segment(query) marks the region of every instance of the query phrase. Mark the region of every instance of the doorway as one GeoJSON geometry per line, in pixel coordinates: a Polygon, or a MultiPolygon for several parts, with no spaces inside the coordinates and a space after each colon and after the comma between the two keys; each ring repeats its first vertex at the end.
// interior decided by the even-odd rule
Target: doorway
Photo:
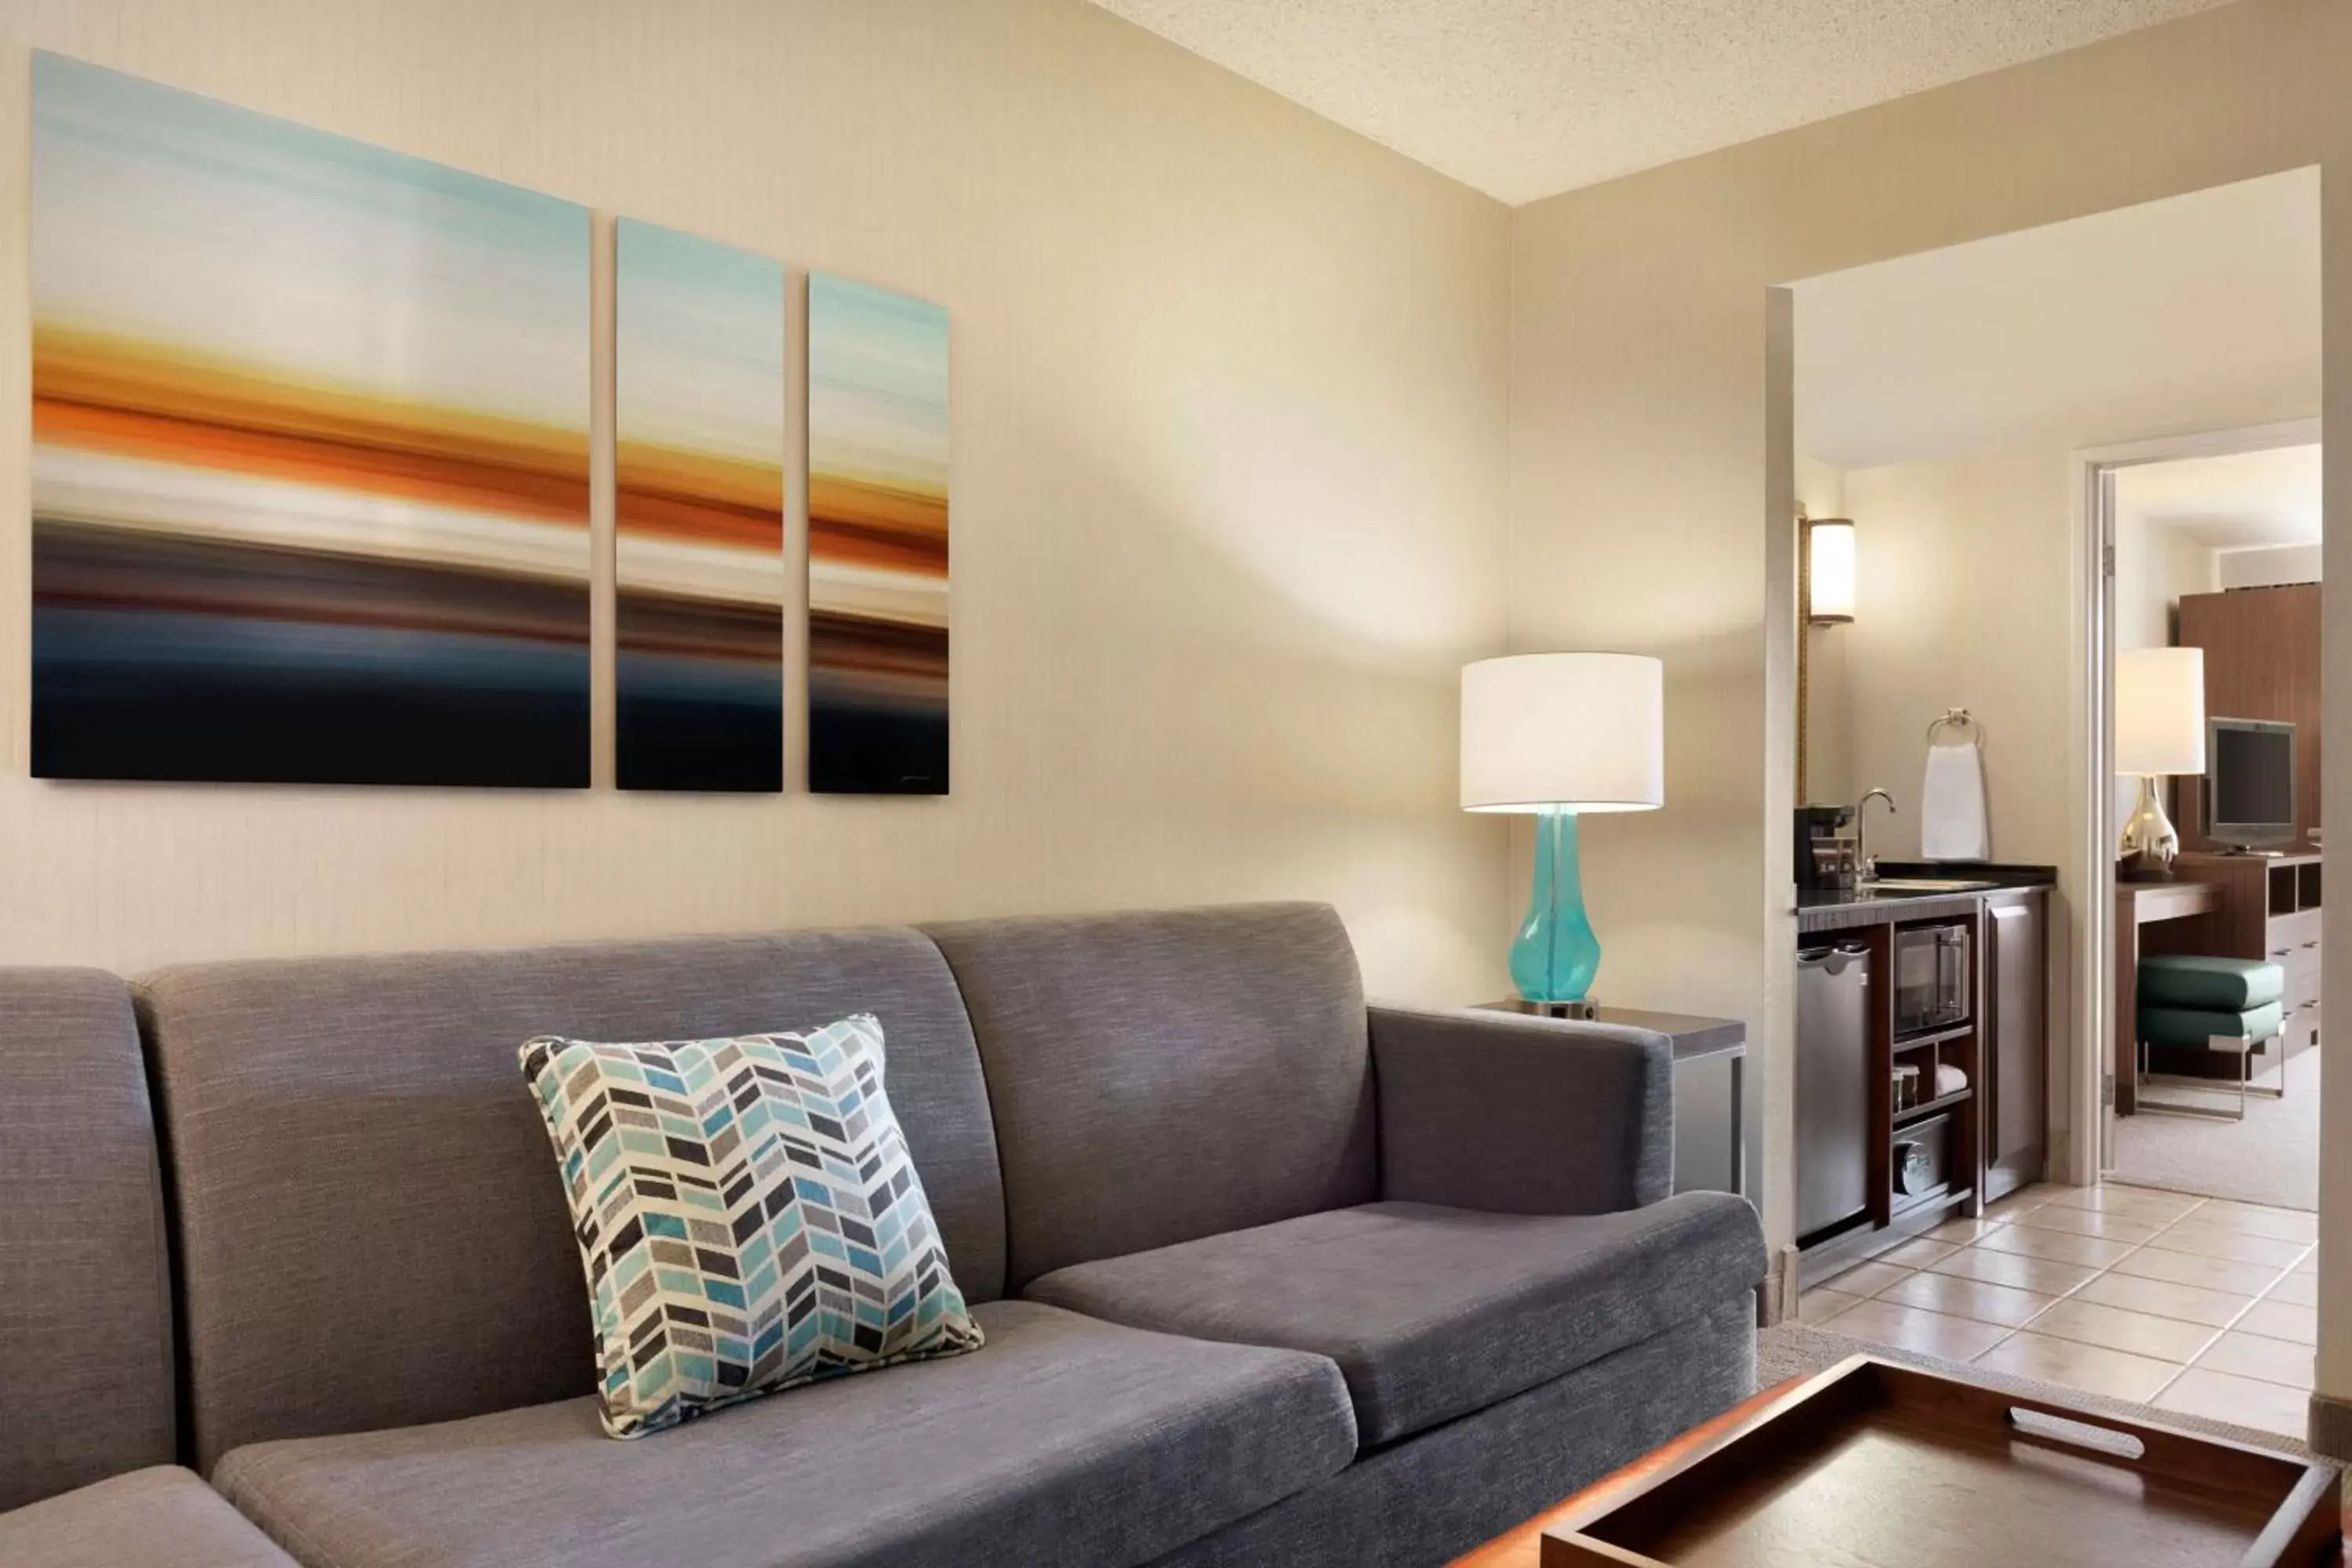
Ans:
{"type": "MultiPolygon", "coordinates": [[[[1801,1269],[1804,1321],[1858,1341],[2300,1436],[2312,1381],[2315,1226],[2297,1206],[2150,1184],[2137,1166],[2111,1173],[2109,1091],[2138,1089],[2136,1038],[2116,1083],[2116,834],[2136,802],[2116,797],[2112,680],[2120,624],[2109,560],[2118,521],[2167,512],[2186,574],[2161,598],[2161,635],[2126,631],[2124,649],[2178,645],[2181,597],[2252,588],[2236,574],[2259,549],[2299,542],[2225,532],[2224,507],[2159,506],[2137,493],[2165,479],[2164,462],[2317,447],[2320,394],[2318,177],[2308,169],[1791,284],[1786,306],[1794,390],[1786,493],[1801,510],[1782,559],[1805,563],[1808,526],[1836,519],[1852,595],[1835,616],[1800,597],[1790,633],[1805,670],[1797,751],[1805,763],[1794,834],[1836,838],[1865,795],[1884,791],[1866,823],[1867,849],[1913,883],[2042,877],[2049,908],[2040,1143],[2027,1184],[2008,1192],[1983,1151],[1974,1194],[1946,1189],[1949,1215],[1825,1273],[1801,1269]],[[1963,771],[1984,798],[1971,812],[1935,799],[1936,749],[1958,737],[1974,749],[1963,771]]],[[[1993,1101],[1958,1139],[2011,1138],[1998,1108],[2019,1104],[2013,1065],[1965,1037],[2001,1028],[2003,964],[1978,916],[1978,1014],[1917,1047],[1977,1076],[1944,1082],[1942,1099],[1993,1101]]],[[[2207,824],[2201,786],[2166,785],[2167,810],[2207,824]]],[[[1799,1235],[1801,1265],[1851,1233],[1799,1235]]],[[[2191,1103],[2215,1095],[2210,1079],[2179,1089],[2191,1103]]],[[[1896,929],[1947,918],[1924,907],[1896,929]]],[[[1817,929],[1800,897],[1799,929],[1817,929]]]]}
{"type": "Polygon", "coordinates": [[[2121,827],[2145,792],[2171,821],[2181,850],[2162,881],[2127,868],[2105,908],[2108,1060],[2099,1065],[2101,1171],[2112,1181],[2303,1215],[2316,1210],[2322,1015],[2318,964],[2326,885],[2318,808],[2320,762],[2320,430],[2313,420],[2080,453],[2077,461],[2097,571],[2090,613],[2105,633],[2094,661],[2100,748],[2116,784],[2094,804],[2103,815],[2083,847],[2086,862],[2114,879],[2121,827]],[[2197,674],[2190,701],[2148,707],[2159,686],[2138,693],[2140,711],[2116,714],[2119,685],[2130,708],[2133,672],[2169,661],[2197,674]],[[2238,1009],[2201,1040],[2200,1010],[2168,1006],[2189,975],[2247,988],[2224,998],[2238,1009]],[[2139,759],[2122,752],[2161,740],[2150,731],[2175,730],[2176,775],[2136,781],[2139,759]]]}

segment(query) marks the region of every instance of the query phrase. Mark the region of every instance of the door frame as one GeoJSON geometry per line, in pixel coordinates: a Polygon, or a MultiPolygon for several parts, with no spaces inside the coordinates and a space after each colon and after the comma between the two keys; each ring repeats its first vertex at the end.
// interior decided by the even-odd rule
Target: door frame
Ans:
{"type": "Polygon", "coordinates": [[[2322,419],[2311,418],[2193,433],[2077,450],[2070,454],[2070,490],[2075,540],[2074,644],[2080,655],[2070,704],[2075,784],[2075,885],[2084,889],[2086,907],[2077,911],[2072,977],[2076,1028],[2062,1100],[2070,1112],[2049,1166],[2069,1184],[2094,1185],[2113,1163],[2114,1118],[2106,1073],[2115,1008],[2116,820],[2112,763],[2114,635],[2114,474],[2125,468],[2184,458],[2229,455],[2321,443],[2322,419]]]}

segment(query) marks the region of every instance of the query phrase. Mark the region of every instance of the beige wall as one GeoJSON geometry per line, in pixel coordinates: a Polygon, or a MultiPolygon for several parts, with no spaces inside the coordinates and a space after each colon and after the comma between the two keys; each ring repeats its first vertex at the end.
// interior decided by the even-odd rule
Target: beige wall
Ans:
{"type": "MultiPolygon", "coordinates": [[[[2121,508],[2115,523],[2116,565],[2113,623],[2116,649],[2171,647],[2177,632],[2179,602],[2184,595],[2214,592],[2220,586],[2217,553],[2183,531],[2121,508]]],[[[2114,782],[2115,821],[2125,822],[2136,808],[2139,787],[2137,780],[2118,776],[2114,782]]],[[[2177,786],[2166,785],[2168,810],[2178,798],[2177,786]]]]}
{"type": "MultiPolygon", "coordinates": [[[[1792,374],[1784,284],[1848,267],[2307,164],[2321,163],[2328,291],[2352,299],[2352,180],[2326,175],[2352,168],[2352,8],[2333,0],[2248,0],[2242,4],[1517,210],[1514,247],[1511,637],[1521,647],[1601,645],[1662,653],[1670,672],[1668,807],[1632,831],[1591,834],[1585,861],[1598,905],[1611,908],[1612,992],[1657,1005],[1724,1008],[1750,1021],[1765,1097],[1768,1229],[1790,1237],[1789,1027],[1786,775],[1791,766],[1789,519],[1796,500],[1787,409],[1792,374]]],[[[2352,1247],[2326,1247],[2320,1386],[2352,1397],[2352,1247]]],[[[2352,1137],[2336,1136],[2325,1153],[2323,1232],[2352,1230],[2352,1137]]],[[[2328,397],[2352,427],[2352,310],[2328,313],[2328,397]]],[[[2352,612],[2328,626],[2330,704],[2352,709],[2352,612]]],[[[2326,960],[2332,984],[2352,986],[2352,922],[2331,922],[2326,960]]],[[[2327,1126],[2352,1129],[2352,1074],[2328,1086],[2327,1126]]],[[[2331,777],[2332,815],[2352,816],[2352,769],[2331,777]]],[[[2068,737],[2029,730],[2011,743],[2061,748],[2068,737]]],[[[2327,483],[2330,497],[2352,495],[2350,469],[2327,483]]]]}
{"type": "Polygon", "coordinates": [[[2210,593],[2227,584],[2219,578],[2219,553],[2179,529],[2126,514],[2116,518],[2115,640],[2118,649],[2170,646],[2176,631],[2179,602],[2185,595],[2210,593]]]}
{"type": "Polygon", "coordinates": [[[2065,745],[2052,743],[2068,733],[2074,542],[2069,511],[2069,454],[2061,448],[2005,452],[1968,459],[1850,470],[1843,477],[1848,507],[1867,522],[1866,569],[1858,574],[1856,619],[1848,636],[1848,712],[1856,787],[1888,789],[1898,804],[1891,818],[1874,805],[1869,828],[1873,851],[1906,859],[1916,857],[1920,841],[1918,807],[1929,724],[1950,707],[1966,707],[1986,728],[1985,766],[1993,856],[2003,861],[2062,866],[2074,858],[2065,745]]]}
{"type": "Polygon", "coordinates": [[[1494,994],[1511,917],[1504,826],[1455,809],[1455,669],[1503,646],[1508,215],[1503,208],[1076,0],[717,0],[693,6],[568,0],[5,0],[0,6],[1,364],[24,365],[26,45],[39,45],[583,202],[927,295],[954,312],[955,795],[945,801],[671,798],[581,794],[55,785],[26,778],[26,390],[20,373],[0,380],[0,961],[142,966],[188,957],[473,943],[1268,897],[1327,898],[1346,914],[1375,991],[1452,1001],[1494,994]]]}
{"type": "MultiPolygon", "coordinates": [[[[1918,799],[1927,725],[1949,707],[1966,707],[1988,726],[1988,805],[1996,859],[2060,866],[2068,903],[2077,902],[2073,778],[2067,748],[2042,743],[2035,737],[2066,735],[2072,723],[2069,684],[2075,672],[2077,522],[2071,495],[2073,451],[2111,444],[2111,437],[2088,432],[1967,458],[1845,471],[1838,479],[1847,509],[1864,521],[1856,624],[1838,630],[1845,662],[1839,700],[1824,714],[1817,689],[1813,732],[1838,731],[1854,779],[1845,800],[1870,787],[1887,787],[1899,803],[1896,817],[1872,816],[1871,843],[1889,856],[1914,857],[1919,845],[1918,799]]],[[[2216,589],[2215,552],[2181,531],[2127,513],[2117,518],[2114,626],[2117,648],[2168,646],[2179,597],[2216,589]]],[[[2119,783],[2120,810],[2128,815],[2137,786],[2119,783]]]]}
{"type": "Polygon", "coordinates": [[[2322,581],[2321,549],[2316,545],[2284,545],[2219,552],[2216,563],[2217,587],[2223,589],[2279,585],[2322,581]]]}

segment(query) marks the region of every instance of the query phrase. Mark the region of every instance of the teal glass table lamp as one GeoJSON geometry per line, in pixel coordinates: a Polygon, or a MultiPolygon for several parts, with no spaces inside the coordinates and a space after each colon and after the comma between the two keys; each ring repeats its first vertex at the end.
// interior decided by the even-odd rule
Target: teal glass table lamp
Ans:
{"type": "Polygon", "coordinates": [[[1584,908],[1579,858],[1579,818],[1585,815],[1655,809],[1663,805],[1663,667],[1647,656],[1591,652],[1558,652],[1511,656],[1475,662],[1461,671],[1461,805],[1466,810],[1537,816],[1531,900],[1510,952],[1510,972],[1522,999],[1572,1014],[1591,1011],[1589,994],[1602,952],[1584,908]]]}

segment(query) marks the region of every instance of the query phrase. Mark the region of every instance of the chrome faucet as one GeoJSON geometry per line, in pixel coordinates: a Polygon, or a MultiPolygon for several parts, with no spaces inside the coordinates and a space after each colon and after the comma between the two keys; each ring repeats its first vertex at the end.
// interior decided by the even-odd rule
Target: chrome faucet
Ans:
{"type": "Polygon", "coordinates": [[[1865,852],[1865,837],[1866,806],[1874,798],[1884,801],[1891,815],[1900,815],[1892,795],[1883,788],[1872,788],[1862,796],[1855,808],[1855,847],[1861,879],[1864,884],[1877,880],[1876,858],[1865,852]]]}

